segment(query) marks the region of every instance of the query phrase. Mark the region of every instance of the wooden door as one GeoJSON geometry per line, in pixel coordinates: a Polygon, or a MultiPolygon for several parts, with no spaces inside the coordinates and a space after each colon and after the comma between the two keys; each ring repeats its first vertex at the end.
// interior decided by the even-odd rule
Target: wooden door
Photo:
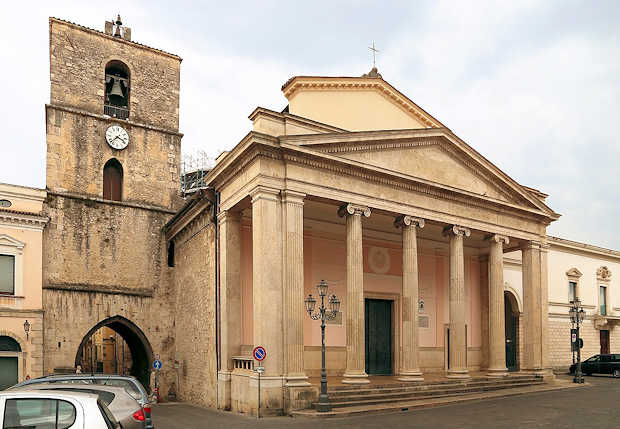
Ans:
{"type": "Polygon", "coordinates": [[[0,357],[0,391],[14,385],[18,382],[18,357],[0,357]]]}
{"type": "Polygon", "coordinates": [[[609,340],[609,331],[607,330],[600,330],[600,354],[608,354],[610,353],[609,340]]]}
{"type": "Polygon", "coordinates": [[[506,366],[509,371],[517,371],[517,331],[518,317],[513,314],[512,307],[508,298],[505,296],[505,340],[506,366]]]}
{"type": "Polygon", "coordinates": [[[370,375],[392,375],[392,301],[375,299],[365,299],[365,335],[366,373],[370,375]]]}

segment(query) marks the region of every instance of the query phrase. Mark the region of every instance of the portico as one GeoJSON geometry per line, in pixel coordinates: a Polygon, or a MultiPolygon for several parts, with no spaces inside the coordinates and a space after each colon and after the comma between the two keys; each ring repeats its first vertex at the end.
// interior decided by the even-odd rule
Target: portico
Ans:
{"type": "MultiPolygon", "coordinates": [[[[302,302],[320,280],[325,280],[342,301],[342,312],[326,329],[328,375],[341,377],[344,384],[369,384],[369,374],[389,374],[411,383],[424,381],[424,374],[443,373],[447,378],[468,379],[471,371],[483,371],[493,378],[507,375],[505,354],[503,252],[521,250],[523,257],[523,347],[520,370],[541,373],[548,370],[546,359],[546,263],[544,238],[546,225],[558,216],[534,193],[513,181],[451,132],[380,78],[319,78],[329,88],[343,92],[344,99],[355,96],[355,85],[369,85],[360,96],[388,91],[402,99],[394,108],[398,117],[404,108],[411,116],[410,129],[348,131],[305,117],[258,108],[250,115],[255,129],[230,152],[220,157],[208,176],[218,196],[220,329],[220,367],[218,371],[218,407],[241,412],[255,412],[256,375],[242,361],[257,344],[267,349],[261,390],[267,414],[308,406],[314,391],[307,378],[319,375],[319,324],[306,317],[302,302]]],[[[312,114],[323,93],[312,89],[317,78],[294,78],[283,87],[291,106],[312,114]]]]}

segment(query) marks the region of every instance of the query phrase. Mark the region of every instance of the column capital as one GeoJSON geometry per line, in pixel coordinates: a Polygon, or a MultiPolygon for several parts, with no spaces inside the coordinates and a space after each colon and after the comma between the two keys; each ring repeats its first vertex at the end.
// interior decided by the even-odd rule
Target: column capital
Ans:
{"type": "Polygon", "coordinates": [[[290,190],[283,190],[281,193],[282,202],[288,204],[303,205],[306,194],[304,193],[294,191],[290,190]]]}
{"type": "Polygon", "coordinates": [[[280,190],[278,189],[259,185],[252,189],[249,193],[252,203],[262,199],[273,201],[278,201],[280,190]]]}
{"type": "Polygon", "coordinates": [[[508,244],[509,244],[509,237],[499,234],[491,234],[487,236],[486,235],[485,239],[495,243],[508,244]]]}
{"type": "Polygon", "coordinates": [[[444,236],[448,235],[463,236],[468,237],[472,234],[469,228],[464,227],[457,225],[453,225],[451,226],[446,226],[443,230],[443,234],[444,236]]]}
{"type": "Polygon", "coordinates": [[[396,228],[403,227],[401,228],[407,227],[412,225],[415,227],[423,228],[425,225],[424,219],[415,217],[408,215],[400,215],[395,218],[394,225],[396,228]]]}
{"type": "Polygon", "coordinates": [[[541,246],[541,243],[537,241],[528,241],[521,245],[521,249],[523,250],[527,250],[531,249],[540,250],[541,246]]]}
{"type": "Polygon", "coordinates": [[[347,215],[362,215],[366,217],[370,217],[371,211],[369,207],[355,204],[351,203],[345,203],[338,208],[338,214],[340,217],[344,217],[347,215]]]}

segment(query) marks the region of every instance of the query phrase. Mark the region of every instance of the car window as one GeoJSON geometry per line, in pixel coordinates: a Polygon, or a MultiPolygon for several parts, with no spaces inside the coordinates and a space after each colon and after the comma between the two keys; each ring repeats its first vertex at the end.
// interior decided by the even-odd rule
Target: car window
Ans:
{"type": "Polygon", "coordinates": [[[134,399],[138,400],[142,400],[142,392],[138,389],[134,383],[128,380],[124,379],[118,379],[110,378],[108,379],[101,379],[97,380],[97,384],[120,387],[124,388],[134,399]]]}
{"type": "Polygon", "coordinates": [[[105,422],[108,429],[116,429],[120,426],[116,420],[105,404],[98,400],[98,406],[101,412],[103,418],[105,422]]]}
{"type": "Polygon", "coordinates": [[[76,411],[74,406],[70,402],[54,399],[6,399],[5,406],[3,429],[16,428],[41,429],[66,429],[74,424],[76,417],[76,411]]]}
{"type": "Polygon", "coordinates": [[[586,360],[586,362],[598,362],[599,360],[599,356],[594,356],[586,360]]]}
{"type": "Polygon", "coordinates": [[[616,355],[612,355],[612,360],[616,362],[620,362],[620,355],[618,354],[614,354],[616,355]]]}
{"type": "Polygon", "coordinates": [[[602,355],[601,358],[601,362],[611,362],[611,356],[609,355],[602,355]]]}

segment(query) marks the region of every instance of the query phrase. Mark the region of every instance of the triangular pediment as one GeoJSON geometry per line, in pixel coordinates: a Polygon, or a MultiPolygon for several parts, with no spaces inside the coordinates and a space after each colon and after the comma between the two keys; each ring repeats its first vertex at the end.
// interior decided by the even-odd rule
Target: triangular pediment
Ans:
{"type": "Polygon", "coordinates": [[[582,274],[578,269],[573,267],[566,272],[566,275],[569,277],[574,277],[578,278],[582,276],[582,274]]]}
{"type": "Polygon", "coordinates": [[[420,181],[492,201],[501,202],[544,213],[554,218],[559,217],[539,199],[524,187],[520,185],[446,129],[425,130],[399,130],[335,134],[319,136],[290,136],[286,141],[309,149],[371,167],[420,181]]]}
{"type": "Polygon", "coordinates": [[[22,242],[13,238],[8,235],[4,234],[0,234],[0,246],[4,246],[15,247],[19,249],[23,249],[25,243],[22,242]]]}

